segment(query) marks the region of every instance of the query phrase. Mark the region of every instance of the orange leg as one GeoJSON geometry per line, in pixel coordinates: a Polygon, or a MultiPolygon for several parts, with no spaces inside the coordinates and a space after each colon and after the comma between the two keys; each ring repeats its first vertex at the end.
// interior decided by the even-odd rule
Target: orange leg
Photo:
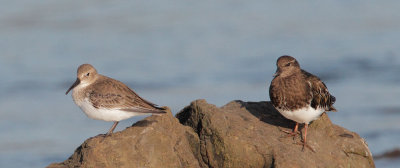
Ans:
{"type": "Polygon", "coordinates": [[[293,134],[297,135],[298,129],[299,122],[298,124],[297,121],[294,129],[292,133],[295,133],[293,134]]]}
{"type": "Polygon", "coordinates": [[[307,132],[308,124],[305,124],[305,131],[303,143],[303,148],[305,144],[306,145],[307,140],[306,142],[307,136],[307,132]]]}
{"type": "Polygon", "coordinates": [[[305,124],[305,129],[303,137],[303,141],[302,146],[303,144],[303,149],[302,149],[304,152],[304,147],[306,147],[310,149],[311,151],[315,152],[315,150],[308,145],[307,142],[307,132],[308,124],[305,124]]]}
{"type": "Polygon", "coordinates": [[[284,137],[296,137],[298,133],[298,125],[300,124],[296,122],[296,124],[292,132],[287,131],[283,130],[280,131],[287,133],[288,135],[284,137]]]}

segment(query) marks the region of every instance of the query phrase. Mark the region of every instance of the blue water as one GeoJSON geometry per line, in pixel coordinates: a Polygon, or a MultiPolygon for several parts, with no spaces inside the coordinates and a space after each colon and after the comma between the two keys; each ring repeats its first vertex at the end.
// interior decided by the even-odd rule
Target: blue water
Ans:
{"type": "MultiPolygon", "coordinates": [[[[42,0],[4,1],[0,0],[0,13],[0,167],[43,167],[51,163],[66,160],[85,139],[107,131],[112,123],[88,119],[73,102],[70,95],[64,93],[76,78],[76,68],[83,63],[91,63],[101,73],[124,82],[145,98],[157,104],[170,106],[174,114],[195,99],[205,98],[210,103],[221,106],[232,100],[256,101],[269,100],[268,88],[274,72],[276,58],[286,53],[296,57],[304,69],[321,77],[337,100],[335,106],[340,112],[329,114],[333,122],[359,134],[366,139],[373,154],[379,154],[400,146],[400,106],[399,102],[400,88],[400,21],[400,1],[318,1],[303,3],[298,2],[236,1],[151,1],[60,1],[42,0]]],[[[377,161],[377,167],[396,167],[400,160],[384,160],[377,161]]],[[[138,117],[123,121],[117,126],[117,131],[124,129],[143,117],[138,117]]]]}

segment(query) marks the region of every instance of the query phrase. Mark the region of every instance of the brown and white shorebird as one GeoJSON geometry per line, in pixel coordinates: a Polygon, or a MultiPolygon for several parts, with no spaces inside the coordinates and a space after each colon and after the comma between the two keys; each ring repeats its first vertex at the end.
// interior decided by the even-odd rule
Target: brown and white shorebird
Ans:
{"type": "Polygon", "coordinates": [[[91,64],[82,64],[77,71],[77,79],[73,85],[67,90],[66,94],[73,89],[72,96],[74,101],[88,117],[96,120],[113,121],[114,123],[106,135],[110,135],[121,120],[127,119],[137,115],[154,114],[166,113],[164,108],[158,107],[154,104],[142,98],[131,89],[123,83],[119,81],[97,73],[96,69],[91,64]]]}
{"type": "Polygon", "coordinates": [[[292,136],[297,136],[299,122],[305,124],[305,129],[302,142],[303,150],[305,146],[314,151],[311,147],[307,145],[306,136],[307,138],[307,129],[310,122],[319,118],[324,111],[337,111],[333,106],[335,102],[335,97],[330,94],[325,84],[316,76],[301,69],[299,64],[296,59],[290,56],[285,55],[278,58],[276,65],[277,65],[277,69],[269,89],[270,98],[273,105],[285,118],[295,121],[296,123],[294,130],[289,134],[292,136]]]}

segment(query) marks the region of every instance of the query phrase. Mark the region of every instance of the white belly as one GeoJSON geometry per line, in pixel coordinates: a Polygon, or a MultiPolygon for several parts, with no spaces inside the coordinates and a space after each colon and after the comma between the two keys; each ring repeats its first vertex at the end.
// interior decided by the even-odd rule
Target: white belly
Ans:
{"type": "Polygon", "coordinates": [[[304,123],[308,124],[312,121],[318,119],[318,118],[324,111],[324,109],[320,108],[315,109],[310,106],[307,107],[293,111],[289,111],[285,110],[277,109],[282,115],[288,119],[292,120],[299,123],[304,123]]]}
{"type": "Polygon", "coordinates": [[[82,101],[75,101],[75,102],[89,118],[96,119],[96,120],[113,121],[119,121],[130,118],[134,116],[141,115],[145,115],[142,113],[128,112],[117,109],[112,109],[98,108],[98,109],[93,106],[92,105],[88,100],[87,98],[82,101]]]}

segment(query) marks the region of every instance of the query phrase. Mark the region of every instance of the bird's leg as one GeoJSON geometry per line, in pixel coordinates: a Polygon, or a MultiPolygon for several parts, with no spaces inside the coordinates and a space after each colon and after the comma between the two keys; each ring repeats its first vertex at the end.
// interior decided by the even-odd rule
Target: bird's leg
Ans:
{"type": "Polygon", "coordinates": [[[291,132],[284,130],[279,130],[288,134],[289,135],[283,137],[294,137],[295,138],[299,132],[298,131],[298,127],[299,123],[296,122],[296,124],[292,132],[291,132]]]}
{"type": "Polygon", "coordinates": [[[303,152],[305,147],[309,148],[312,152],[316,152],[315,151],[312,147],[308,145],[306,139],[307,141],[307,131],[308,125],[306,122],[304,127],[305,129],[302,143],[298,143],[296,144],[303,145],[303,146],[302,150],[303,152]]]}
{"type": "Polygon", "coordinates": [[[110,129],[107,133],[106,136],[107,136],[111,135],[119,122],[120,121],[118,121],[114,122],[114,123],[110,129]]]}

